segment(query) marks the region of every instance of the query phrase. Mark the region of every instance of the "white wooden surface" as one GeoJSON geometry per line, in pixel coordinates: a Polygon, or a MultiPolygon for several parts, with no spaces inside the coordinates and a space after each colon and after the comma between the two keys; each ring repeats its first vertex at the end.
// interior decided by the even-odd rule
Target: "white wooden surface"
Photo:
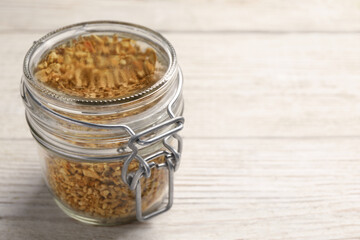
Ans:
{"type": "Polygon", "coordinates": [[[0,7],[0,212],[0,239],[155,239],[360,239],[360,0],[332,1],[328,0],[210,1],[110,1],[51,1],[0,0],[0,7]],[[142,24],[161,32],[173,43],[185,75],[186,127],[183,133],[185,146],[181,169],[176,174],[175,203],[171,211],[147,223],[137,223],[113,227],[96,227],[85,225],[69,218],[55,205],[42,180],[35,148],[24,119],[24,111],[18,90],[22,69],[22,60],[32,42],[51,30],[67,24],[94,19],[122,20],[142,24]]]}

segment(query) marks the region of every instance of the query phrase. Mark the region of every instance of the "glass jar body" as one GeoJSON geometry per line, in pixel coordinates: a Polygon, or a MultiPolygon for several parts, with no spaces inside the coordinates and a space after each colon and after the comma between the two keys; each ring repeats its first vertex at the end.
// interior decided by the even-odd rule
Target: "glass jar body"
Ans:
{"type": "Polygon", "coordinates": [[[39,146],[39,155],[42,165],[44,179],[57,204],[70,216],[83,222],[100,225],[109,225],[125,223],[136,219],[140,210],[142,215],[150,214],[159,208],[170,191],[169,186],[170,167],[160,167],[170,163],[171,154],[168,150],[170,145],[176,145],[176,141],[181,142],[178,138],[171,138],[171,134],[165,135],[175,127],[171,124],[163,124],[174,118],[181,117],[183,112],[182,83],[182,76],[181,71],[177,64],[173,48],[165,39],[150,30],[129,24],[109,22],[96,22],[75,25],[60,29],[43,37],[29,50],[24,62],[24,75],[22,80],[21,91],[26,108],[26,117],[31,131],[39,146]],[[142,39],[158,49],[158,53],[163,55],[163,63],[167,68],[163,83],[150,91],[139,94],[133,98],[119,99],[112,101],[89,102],[64,98],[50,94],[45,90],[38,87],[34,82],[31,72],[39,58],[38,53],[43,54],[49,46],[59,44],[55,41],[49,44],[55,36],[59,42],[62,35],[67,39],[80,35],[82,30],[88,34],[92,31],[111,32],[121,31],[127,37],[134,35],[135,39],[142,39]],[[141,186],[139,193],[129,188],[130,182],[129,177],[139,174],[139,179],[136,187],[141,186]],[[147,166],[149,162],[153,166],[147,174],[138,171],[147,166]],[[158,134],[166,136],[166,143],[164,137],[142,144],[146,139],[155,139],[158,134]],[[136,139],[137,133],[145,131],[141,138],[136,139]],[[140,194],[140,208],[138,201],[136,194],[140,194]],[[134,141],[130,147],[129,141],[134,141]],[[161,124],[162,128],[155,128],[161,124]]]}
{"type": "MultiPolygon", "coordinates": [[[[83,222],[99,225],[109,225],[126,223],[136,219],[135,197],[135,193],[129,189],[129,186],[122,181],[121,176],[124,161],[108,161],[104,162],[88,161],[81,161],[60,155],[39,145],[39,155],[42,166],[44,179],[58,206],[71,217],[83,222]]],[[[168,188],[167,169],[164,168],[160,169],[152,169],[150,178],[142,178],[140,184],[143,186],[142,191],[142,211],[146,214],[154,211],[160,206],[164,199],[168,188]]],[[[134,162],[129,167],[130,171],[138,168],[138,164],[134,162]]],[[[159,158],[156,162],[163,162],[163,159],[159,158]]]]}

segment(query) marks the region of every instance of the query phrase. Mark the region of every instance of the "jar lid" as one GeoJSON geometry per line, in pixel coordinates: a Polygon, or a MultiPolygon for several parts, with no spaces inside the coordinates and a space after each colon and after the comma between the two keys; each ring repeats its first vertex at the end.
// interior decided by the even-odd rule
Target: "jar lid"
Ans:
{"type": "Polygon", "coordinates": [[[169,42],[161,35],[144,27],[128,23],[104,21],[96,21],[72,25],[53,31],[36,41],[25,57],[24,64],[24,74],[32,88],[53,100],[65,102],[73,102],[83,104],[98,104],[119,103],[132,101],[158,91],[170,80],[175,70],[176,62],[175,51],[169,42]]]}

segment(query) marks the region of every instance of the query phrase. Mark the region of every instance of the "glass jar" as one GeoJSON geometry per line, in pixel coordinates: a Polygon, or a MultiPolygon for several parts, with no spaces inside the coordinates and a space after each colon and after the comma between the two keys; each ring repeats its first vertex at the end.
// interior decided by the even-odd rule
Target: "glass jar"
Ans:
{"type": "Polygon", "coordinates": [[[44,178],[49,189],[59,207],[70,216],[83,222],[100,225],[108,225],[125,223],[134,220],[144,221],[170,209],[173,201],[173,172],[178,168],[182,149],[182,139],[177,133],[183,128],[184,118],[183,119],[182,74],[177,62],[174,49],[168,41],[158,33],[141,26],[120,22],[97,21],[77,24],[55,30],[36,41],[25,56],[23,68],[24,72],[21,83],[21,93],[26,109],[26,118],[32,134],[38,143],[44,178]],[[132,95],[115,98],[90,99],[69,95],[46,86],[36,79],[34,70],[44,56],[51,50],[63,43],[81,36],[87,36],[93,34],[109,35],[116,34],[121,38],[135,39],[143,47],[151,47],[156,53],[158,66],[155,72],[161,77],[148,89],[141,89],[132,95]]]}

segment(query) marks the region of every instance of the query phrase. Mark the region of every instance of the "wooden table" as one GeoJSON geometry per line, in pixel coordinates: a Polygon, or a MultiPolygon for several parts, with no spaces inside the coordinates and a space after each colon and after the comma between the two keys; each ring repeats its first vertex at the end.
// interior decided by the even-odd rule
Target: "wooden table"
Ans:
{"type": "Polygon", "coordinates": [[[1,0],[0,5],[0,110],[0,239],[49,239],[53,240],[74,239],[180,239],[360,239],[360,0],[328,1],[324,0],[214,1],[111,1],[82,1],[1,0]],[[35,146],[24,118],[24,110],[19,94],[19,84],[22,73],[22,61],[32,42],[53,29],[73,23],[99,19],[121,20],[145,25],[161,32],[173,43],[185,76],[186,127],[183,133],[185,145],[181,169],[176,173],[175,202],[171,211],[143,224],[137,223],[114,227],[97,227],[85,225],[69,218],[56,206],[42,180],[35,146]]]}

